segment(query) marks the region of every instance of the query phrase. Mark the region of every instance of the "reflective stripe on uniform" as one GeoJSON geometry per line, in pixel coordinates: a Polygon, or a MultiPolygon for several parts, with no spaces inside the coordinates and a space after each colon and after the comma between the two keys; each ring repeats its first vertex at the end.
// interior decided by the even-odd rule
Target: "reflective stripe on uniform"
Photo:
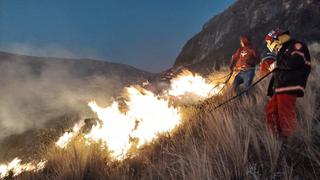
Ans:
{"type": "Polygon", "coordinates": [[[267,56],[261,59],[263,60],[260,61],[263,61],[267,59],[277,60],[276,59],[276,57],[272,56],[267,56]]]}
{"type": "Polygon", "coordinates": [[[285,87],[277,88],[276,87],[275,92],[282,92],[289,91],[300,90],[304,92],[304,87],[300,86],[287,86],[289,87],[285,87]]]}
{"type": "Polygon", "coordinates": [[[303,53],[299,51],[294,51],[290,54],[292,55],[297,54],[302,57],[303,57],[304,61],[306,65],[311,66],[311,62],[306,59],[304,53],[303,53]]]}

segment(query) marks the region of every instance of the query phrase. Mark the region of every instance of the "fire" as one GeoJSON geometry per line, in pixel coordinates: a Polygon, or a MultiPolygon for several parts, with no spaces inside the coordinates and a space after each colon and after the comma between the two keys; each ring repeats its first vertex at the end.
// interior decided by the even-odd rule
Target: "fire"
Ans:
{"type": "MultiPolygon", "coordinates": [[[[169,90],[165,91],[163,95],[156,95],[152,92],[140,87],[134,86],[126,88],[126,95],[127,99],[123,102],[126,107],[125,111],[121,110],[119,102],[115,101],[108,107],[101,107],[96,104],[96,102],[89,102],[88,105],[98,116],[101,121],[92,127],[90,132],[84,135],[84,137],[86,144],[90,144],[92,142],[100,142],[103,147],[107,147],[110,152],[112,157],[119,160],[125,158],[130,152],[131,148],[138,148],[150,142],[162,133],[172,132],[181,122],[181,116],[179,108],[171,106],[169,102],[170,96],[185,98],[191,94],[195,95],[199,99],[203,100],[219,93],[224,84],[208,83],[205,78],[197,74],[194,74],[189,71],[184,71],[175,78],[171,80],[171,85],[169,90]]],[[[68,144],[74,137],[78,135],[83,123],[79,123],[74,126],[71,132],[66,132],[56,143],[57,146],[61,148],[66,148],[68,144]]]]}
{"type": "Polygon", "coordinates": [[[109,150],[113,151],[113,155],[117,157],[129,150],[130,146],[129,137],[131,132],[134,128],[135,122],[129,117],[119,111],[118,104],[116,101],[110,107],[104,108],[99,107],[95,102],[91,102],[87,105],[89,105],[94,112],[96,112],[100,120],[102,120],[103,124],[98,123],[96,126],[93,126],[91,132],[84,137],[88,140],[92,140],[97,141],[101,140],[103,142],[108,146],[109,150]]]}
{"type": "Polygon", "coordinates": [[[16,158],[7,164],[0,164],[0,177],[1,179],[9,176],[16,176],[24,172],[36,172],[42,170],[45,166],[47,161],[43,160],[37,163],[31,163],[21,164],[22,159],[16,158]]]}
{"type": "MultiPolygon", "coordinates": [[[[166,133],[171,133],[182,121],[180,108],[170,105],[170,97],[177,97],[180,99],[186,99],[191,95],[195,95],[197,99],[202,100],[221,93],[221,90],[225,84],[209,82],[201,76],[188,71],[184,71],[172,80],[170,88],[164,92],[161,96],[140,87],[130,87],[126,88],[128,98],[123,102],[126,107],[125,111],[121,109],[120,102],[115,101],[108,107],[100,107],[94,101],[87,104],[98,116],[101,121],[91,127],[91,131],[83,136],[87,145],[93,142],[101,142],[102,148],[108,148],[113,158],[120,160],[124,158],[129,154],[131,149],[139,148],[157,138],[159,134],[166,133]]],[[[48,161],[44,160],[37,163],[33,162],[21,164],[21,159],[16,158],[7,164],[0,164],[0,179],[10,176],[16,176],[27,171],[36,172],[43,169],[48,161]]],[[[56,142],[56,146],[62,149],[66,149],[71,140],[81,133],[81,129],[85,124],[84,120],[75,124],[72,130],[64,133],[56,142]]]]}
{"type": "Polygon", "coordinates": [[[119,112],[118,103],[114,102],[110,107],[104,108],[99,107],[95,102],[90,102],[89,105],[103,123],[93,127],[91,132],[84,137],[96,141],[100,140],[105,143],[115,158],[119,159],[123,158],[127,154],[134,143],[130,139],[135,139],[139,142],[135,143],[138,148],[156,138],[158,134],[165,132],[169,132],[179,125],[181,121],[179,110],[169,105],[169,101],[156,96],[151,92],[144,89],[138,89],[134,87],[130,87],[126,89],[130,99],[125,102],[128,107],[127,113],[119,112]]]}
{"type": "Polygon", "coordinates": [[[158,133],[169,132],[174,129],[177,125],[181,123],[181,119],[179,109],[173,107],[169,105],[169,101],[155,96],[151,92],[144,90],[144,94],[138,91],[134,88],[129,88],[128,90],[131,98],[128,103],[129,109],[128,115],[135,118],[139,124],[137,129],[133,131],[132,136],[139,139],[138,147],[142,145],[151,141],[158,133]]]}
{"type": "Polygon", "coordinates": [[[75,124],[74,127],[73,127],[71,132],[65,132],[59,139],[56,143],[57,146],[63,149],[64,147],[65,149],[68,144],[72,139],[74,136],[75,138],[76,134],[77,136],[80,130],[82,126],[83,128],[84,123],[85,122],[81,121],[80,122],[75,124]]]}
{"type": "Polygon", "coordinates": [[[171,80],[171,87],[168,92],[169,95],[179,97],[184,96],[190,94],[196,96],[202,100],[218,94],[222,88],[223,88],[224,84],[218,84],[210,82],[208,83],[205,78],[197,74],[193,74],[193,73],[187,70],[185,70],[175,78],[171,80]]]}

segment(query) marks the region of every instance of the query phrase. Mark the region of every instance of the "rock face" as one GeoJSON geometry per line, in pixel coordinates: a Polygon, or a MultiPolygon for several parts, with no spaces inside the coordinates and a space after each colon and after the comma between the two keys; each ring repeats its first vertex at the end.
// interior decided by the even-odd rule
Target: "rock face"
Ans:
{"type": "Polygon", "coordinates": [[[239,45],[239,35],[244,34],[249,35],[253,41],[253,44],[263,52],[264,48],[263,38],[270,30],[279,27],[290,30],[292,36],[311,44],[320,42],[320,0],[237,0],[233,5],[207,22],[203,27],[202,31],[188,41],[177,58],[174,67],[185,66],[197,71],[204,72],[211,71],[214,65],[218,66],[222,63],[228,63],[232,54],[239,45]]]}

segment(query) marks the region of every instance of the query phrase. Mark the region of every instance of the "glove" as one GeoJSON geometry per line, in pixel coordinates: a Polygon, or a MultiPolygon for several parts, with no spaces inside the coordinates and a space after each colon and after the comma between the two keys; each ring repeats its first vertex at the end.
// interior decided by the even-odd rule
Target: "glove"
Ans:
{"type": "Polygon", "coordinates": [[[274,71],[277,67],[277,62],[272,63],[269,67],[269,71],[271,72],[274,71]]]}

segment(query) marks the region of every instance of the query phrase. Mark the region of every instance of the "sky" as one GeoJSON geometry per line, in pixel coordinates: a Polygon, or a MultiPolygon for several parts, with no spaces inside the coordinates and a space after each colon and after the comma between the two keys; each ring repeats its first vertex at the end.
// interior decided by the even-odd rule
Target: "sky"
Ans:
{"type": "Polygon", "coordinates": [[[235,0],[89,0],[0,0],[0,51],[6,51],[23,54],[39,56],[64,57],[75,58],[92,58],[131,65],[137,68],[153,72],[159,72],[172,66],[179,53],[187,41],[200,31],[204,23],[205,23],[215,15],[230,6],[235,0]]]}

